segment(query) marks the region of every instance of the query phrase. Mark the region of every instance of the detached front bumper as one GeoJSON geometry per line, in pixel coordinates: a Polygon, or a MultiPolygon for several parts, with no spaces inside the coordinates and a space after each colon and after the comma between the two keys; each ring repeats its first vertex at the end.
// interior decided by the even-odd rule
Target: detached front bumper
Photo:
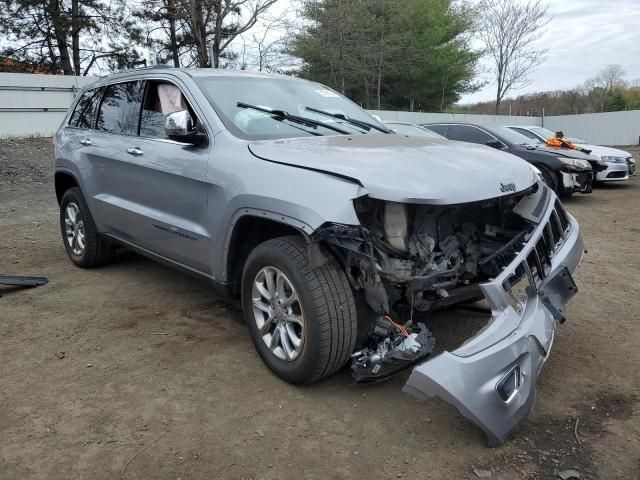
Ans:
{"type": "Polygon", "coordinates": [[[482,285],[482,290],[492,310],[492,319],[481,332],[454,351],[444,353],[415,367],[403,390],[422,400],[437,396],[456,407],[460,413],[475,423],[486,433],[490,445],[496,445],[505,441],[514,427],[530,413],[534,402],[537,378],[544,363],[548,357],[554,338],[556,321],[564,322],[564,305],[576,292],[571,276],[581,261],[584,251],[584,245],[578,224],[564,209],[556,199],[551,199],[541,222],[524,248],[510,265],[495,279],[482,285]],[[522,276],[523,270],[531,284],[524,294],[515,295],[510,279],[522,276]],[[567,226],[558,242],[557,227],[565,222],[567,226]]]}

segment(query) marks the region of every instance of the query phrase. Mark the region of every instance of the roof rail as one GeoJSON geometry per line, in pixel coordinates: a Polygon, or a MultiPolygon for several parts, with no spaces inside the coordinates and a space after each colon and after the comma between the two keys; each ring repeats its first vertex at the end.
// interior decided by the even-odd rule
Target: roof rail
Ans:
{"type": "Polygon", "coordinates": [[[175,66],[170,64],[155,64],[147,67],[145,67],[150,69],[169,68],[175,68],[175,66]]]}

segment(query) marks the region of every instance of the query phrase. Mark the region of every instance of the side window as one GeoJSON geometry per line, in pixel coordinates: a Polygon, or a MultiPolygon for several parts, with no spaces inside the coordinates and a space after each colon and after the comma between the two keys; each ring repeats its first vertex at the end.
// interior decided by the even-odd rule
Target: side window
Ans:
{"type": "Polygon", "coordinates": [[[69,126],[78,128],[89,129],[93,128],[97,106],[100,99],[101,89],[92,89],[83,93],[78,102],[69,120],[69,126]]]}
{"type": "Polygon", "coordinates": [[[450,125],[449,138],[452,140],[456,140],[481,144],[494,140],[494,137],[476,127],[464,125],[450,125]]]}
{"type": "Polygon", "coordinates": [[[192,129],[197,123],[197,118],[192,108],[179,88],[175,85],[171,83],[163,81],[146,81],[146,92],[143,100],[140,124],[140,136],[152,138],[167,139],[164,128],[165,126],[166,116],[177,111],[188,110],[192,120],[192,129]]]}
{"type": "Polygon", "coordinates": [[[446,125],[437,124],[433,125],[424,125],[424,127],[439,134],[448,138],[448,135],[449,125],[446,125]]]}
{"type": "Polygon", "coordinates": [[[140,104],[140,82],[135,81],[110,85],[106,87],[98,113],[96,127],[97,130],[101,130],[113,133],[119,133],[131,135],[137,134],[139,106],[140,104]]]}

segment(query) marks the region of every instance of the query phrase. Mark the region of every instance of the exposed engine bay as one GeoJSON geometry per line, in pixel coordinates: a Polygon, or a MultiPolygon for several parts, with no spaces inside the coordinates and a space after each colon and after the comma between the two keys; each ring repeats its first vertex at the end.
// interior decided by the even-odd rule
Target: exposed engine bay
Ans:
{"type": "Polygon", "coordinates": [[[483,298],[479,284],[496,276],[506,267],[529,239],[537,223],[535,211],[540,199],[532,202],[532,197],[546,196],[536,184],[525,191],[483,201],[454,205],[432,205],[393,203],[362,197],[354,202],[362,227],[355,227],[333,224],[317,231],[314,240],[327,244],[343,264],[352,287],[361,295],[372,314],[358,325],[358,345],[352,357],[352,370],[357,381],[375,381],[397,372],[429,356],[436,342],[424,323],[415,321],[414,314],[463,303],[473,302],[483,298]]]}

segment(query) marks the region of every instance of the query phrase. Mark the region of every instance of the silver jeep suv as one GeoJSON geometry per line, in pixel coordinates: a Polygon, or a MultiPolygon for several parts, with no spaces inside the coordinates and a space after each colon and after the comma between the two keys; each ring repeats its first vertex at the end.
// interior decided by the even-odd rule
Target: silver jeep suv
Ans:
{"type": "Polygon", "coordinates": [[[532,407],[538,373],[549,354],[557,322],[565,320],[564,306],[577,290],[571,276],[581,261],[584,248],[578,224],[525,161],[489,147],[434,138],[398,136],[339,93],[319,84],[294,78],[257,73],[160,67],[141,69],[104,77],[81,91],[55,138],[55,183],[63,241],[71,261],[85,269],[107,263],[121,246],[211,281],[228,295],[241,299],[246,323],[257,352],[271,370],[289,383],[310,383],[328,376],[349,364],[357,382],[377,381],[408,367],[414,367],[404,390],[420,398],[440,396],[481,427],[493,444],[501,442],[532,407]],[[483,314],[483,327],[448,350],[436,345],[430,327],[434,310],[455,306],[461,314],[455,322],[465,323],[465,310],[483,314]]]}

